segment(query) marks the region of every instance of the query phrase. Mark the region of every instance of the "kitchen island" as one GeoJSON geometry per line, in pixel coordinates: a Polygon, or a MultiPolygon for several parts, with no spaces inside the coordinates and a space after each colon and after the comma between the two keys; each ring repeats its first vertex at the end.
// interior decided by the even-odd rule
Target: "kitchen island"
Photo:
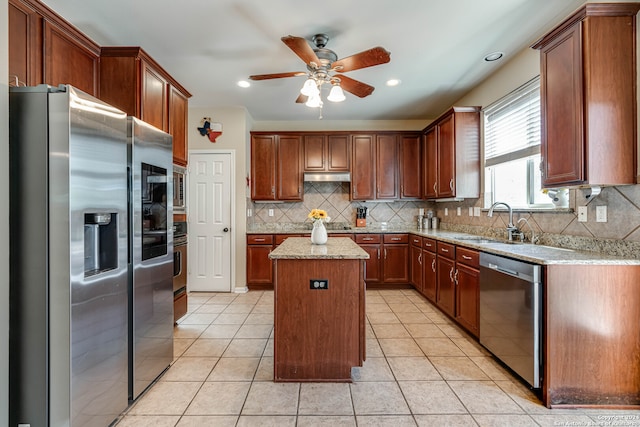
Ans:
{"type": "Polygon", "coordinates": [[[309,238],[292,237],[287,239],[268,256],[274,260],[275,277],[274,290],[275,309],[274,336],[274,382],[351,382],[351,367],[361,366],[366,357],[365,346],[365,300],[364,261],[370,256],[349,238],[330,237],[325,245],[312,245],[309,238]]]}

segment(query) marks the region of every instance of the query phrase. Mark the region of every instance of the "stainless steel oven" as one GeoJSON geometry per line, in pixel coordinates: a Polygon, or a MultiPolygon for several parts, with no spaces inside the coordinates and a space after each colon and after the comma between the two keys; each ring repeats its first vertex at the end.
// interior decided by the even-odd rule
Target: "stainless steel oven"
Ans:
{"type": "Polygon", "coordinates": [[[187,283],[187,243],[186,222],[175,222],[174,229],[174,255],[173,278],[173,286],[174,294],[179,291],[185,290],[187,283]]]}
{"type": "Polygon", "coordinates": [[[186,212],[186,169],[183,167],[174,164],[173,169],[173,184],[174,188],[173,203],[174,212],[178,213],[182,213],[186,212]]]}

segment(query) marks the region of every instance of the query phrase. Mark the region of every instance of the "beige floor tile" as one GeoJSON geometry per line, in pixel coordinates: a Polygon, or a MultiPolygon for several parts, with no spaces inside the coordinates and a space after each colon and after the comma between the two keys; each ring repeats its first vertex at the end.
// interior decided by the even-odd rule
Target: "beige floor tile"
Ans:
{"type": "Polygon", "coordinates": [[[483,356],[479,357],[469,357],[491,380],[498,381],[509,381],[510,377],[513,378],[511,374],[507,370],[501,366],[494,360],[492,356],[483,356]]]}
{"type": "Polygon", "coordinates": [[[212,323],[219,314],[199,313],[192,313],[180,319],[178,323],[181,325],[198,324],[208,325],[212,323]]]}
{"type": "Polygon", "coordinates": [[[254,304],[236,303],[235,302],[227,306],[223,312],[225,314],[247,314],[251,313],[254,307],[254,304]]]}
{"type": "Polygon", "coordinates": [[[174,327],[174,338],[198,338],[203,332],[207,327],[207,325],[185,325],[179,324],[174,327]]]}
{"type": "Polygon", "coordinates": [[[446,336],[438,326],[432,323],[425,324],[403,324],[413,338],[446,338],[446,336]]]}
{"type": "Polygon", "coordinates": [[[237,422],[238,418],[237,416],[186,416],[186,415],[180,418],[180,422],[175,427],[202,427],[206,426],[225,427],[235,427],[237,422]]]}
{"type": "Polygon", "coordinates": [[[225,351],[222,356],[223,358],[234,357],[260,357],[264,352],[268,339],[264,338],[265,339],[233,339],[225,351]]]}
{"type": "Polygon", "coordinates": [[[376,338],[380,339],[383,338],[411,338],[409,333],[402,324],[376,324],[372,325],[376,338]]]}
{"type": "Polygon", "coordinates": [[[368,319],[371,324],[387,323],[400,323],[400,321],[394,313],[390,312],[388,313],[370,313],[366,315],[368,319]]]}
{"type": "Polygon", "coordinates": [[[429,357],[431,362],[446,381],[474,381],[491,380],[472,360],[467,357],[445,357],[439,356],[437,357],[429,357]]]}
{"type": "Polygon", "coordinates": [[[453,338],[452,336],[451,340],[468,356],[490,356],[491,353],[476,341],[473,339],[468,337],[458,338],[453,338]]]}
{"type": "Polygon", "coordinates": [[[271,335],[271,336],[268,340],[266,346],[264,350],[263,357],[273,357],[274,355],[274,346],[273,331],[271,335]]]}
{"type": "Polygon", "coordinates": [[[376,337],[373,329],[371,324],[367,322],[365,328],[366,335],[366,339],[375,339],[376,337]]]}
{"type": "Polygon", "coordinates": [[[212,370],[218,361],[218,357],[180,357],[164,374],[160,380],[163,381],[197,381],[201,382],[205,380],[212,370]]]}
{"type": "Polygon", "coordinates": [[[259,365],[254,378],[254,381],[274,381],[274,361],[273,357],[265,357],[263,356],[260,361],[259,365]]]}
{"type": "Polygon", "coordinates": [[[371,303],[367,301],[365,306],[367,314],[372,313],[392,313],[392,311],[388,304],[384,302],[382,303],[371,303]]]}
{"type": "Polygon", "coordinates": [[[221,304],[229,304],[233,302],[237,297],[237,295],[229,294],[217,294],[211,298],[208,302],[210,303],[221,304]]]}
{"type": "Polygon", "coordinates": [[[378,339],[366,339],[366,357],[367,359],[375,357],[384,357],[384,354],[377,340],[378,339]]]}
{"type": "Polygon", "coordinates": [[[450,320],[447,320],[447,323],[438,325],[443,332],[450,338],[462,338],[468,336],[466,332],[460,328],[452,324],[450,320]]]}
{"type": "Polygon", "coordinates": [[[382,349],[386,357],[405,356],[423,356],[423,352],[413,339],[380,339],[379,342],[382,349]]]}
{"type": "Polygon", "coordinates": [[[187,409],[184,415],[239,415],[247,396],[251,383],[249,382],[205,382],[200,389],[187,409]]]}
{"type": "Polygon", "coordinates": [[[172,416],[141,415],[140,416],[132,415],[127,415],[117,423],[117,427],[174,427],[180,418],[178,415],[172,416]]]}
{"type": "Polygon", "coordinates": [[[146,392],[139,398],[127,415],[182,415],[202,384],[198,382],[163,382],[161,381],[156,383],[146,392]]]}
{"type": "Polygon", "coordinates": [[[386,301],[380,296],[371,294],[372,291],[367,291],[366,294],[366,304],[367,306],[371,304],[386,304],[386,301]]]}
{"type": "Polygon", "coordinates": [[[238,420],[237,427],[296,427],[296,416],[257,416],[241,415],[238,420]]]}
{"type": "Polygon", "coordinates": [[[173,348],[174,360],[183,355],[183,353],[197,340],[193,338],[174,338],[173,343],[173,348]]]}
{"type": "Polygon", "coordinates": [[[519,381],[512,377],[508,377],[504,380],[496,380],[495,383],[499,387],[513,399],[526,413],[533,414],[541,414],[545,415],[550,414],[561,414],[566,413],[573,414],[577,413],[575,409],[567,409],[557,408],[552,410],[545,407],[539,398],[535,394],[519,381]]]}
{"type": "Polygon", "coordinates": [[[432,324],[432,321],[424,313],[420,312],[395,312],[396,315],[400,321],[404,324],[432,324]]]}
{"type": "Polygon", "coordinates": [[[242,410],[242,415],[296,415],[297,413],[300,384],[296,383],[253,382],[252,386],[243,409],[242,410]]]}
{"type": "Polygon", "coordinates": [[[273,330],[273,325],[269,324],[244,324],[238,331],[235,338],[268,338],[273,330]]]}
{"type": "Polygon", "coordinates": [[[381,294],[384,300],[389,304],[404,304],[411,303],[411,301],[405,296],[400,293],[400,294],[395,291],[386,292],[381,290],[381,294]]]}
{"type": "Polygon", "coordinates": [[[397,415],[410,414],[409,408],[396,382],[359,382],[350,384],[352,398],[356,415],[397,415]]]}
{"type": "Polygon", "coordinates": [[[297,427],[356,427],[356,420],[354,416],[298,416],[297,423],[297,427]]]}
{"type": "Polygon", "coordinates": [[[448,324],[451,322],[449,318],[438,310],[432,310],[427,313],[425,313],[430,320],[434,323],[439,324],[448,324]]]}
{"type": "Polygon", "coordinates": [[[274,308],[273,304],[256,304],[253,309],[251,313],[252,314],[269,314],[273,315],[274,312],[274,308]]]}
{"type": "Polygon", "coordinates": [[[207,302],[213,296],[211,295],[202,295],[198,294],[190,293],[188,297],[188,302],[191,303],[191,302],[199,304],[203,304],[207,302]]]}
{"type": "Polygon", "coordinates": [[[367,426],[376,427],[409,427],[417,425],[412,416],[392,415],[382,415],[378,416],[357,416],[357,423],[358,427],[369,427],[367,426]]]}
{"type": "Polygon", "coordinates": [[[442,378],[436,369],[426,357],[422,356],[423,357],[390,357],[386,359],[397,381],[418,380],[442,380],[442,378]]]}
{"type": "Polygon", "coordinates": [[[242,325],[248,317],[248,313],[229,313],[223,312],[214,320],[213,325],[242,325]]]}
{"type": "MultiPolygon", "coordinates": [[[[480,426],[503,427],[534,427],[539,426],[530,415],[494,415],[492,414],[488,415],[474,414],[474,419],[478,422],[480,426]]],[[[570,425],[569,423],[564,425],[570,425]]],[[[590,425],[596,425],[595,423],[590,425]]],[[[586,425],[590,424],[581,424],[586,425]]]]}
{"type": "Polygon", "coordinates": [[[389,303],[389,306],[394,313],[420,313],[420,311],[418,307],[410,301],[409,302],[409,299],[407,303],[389,303]]]}
{"type": "Polygon", "coordinates": [[[194,310],[195,313],[200,314],[219,314],[223,312],[227,307],[227,305],[219,304],[214,304],[208,303],[202,305],[196,310],[194,310]]]}
{"type": "Polygon", "coordinates": [[[274,317],[273,313],[252,313],[248,315],[245,324],[253,324],[274,325],[274,317]]]}
{"type": "Polygon", "coordinates": [[[477,427],[478,425],[471,415],[467,415],[447,414],[443,415],[437,414],[439,415],[415,415],[415,419],[419,427],[460,427],[477,427]]]}
{"type": "Polygon", "coordinates": [[[416,338],[416,342],[422,350],[426,356],[465,356],[464,352],[449,338],[416,338]]]}
{"type": "Polygon", "coordinates": [[[394,377],[385,357],[370,357],[364,362],[362,367],[356,367],[352,368],[352,377],[353,381],[361,382],[365,381],[369,382],[390,381],[394,381],[394,377]]]}
{"type": "Polygon", "coordinates": [[[205,329],[202,333],[201,338],[233,338],[242,325],[238,324],[232,324],[226,325],[216,324],[212,324],[205,329]]]}
{"type": "Polygon", "coordinates": [[[524,413],[521,407],[492,381],[448,381],[449,385],[460,399],[465,405],[471,414],[517,414],[524,413]]]}
{"type": "Polygon", "coordinates": [[[209,356],[214,357],[220,357],[224,352],[231,341],[230,338],[219,339],[199,338],[191,344],[191,345],[183,354],[184,357],[205,357],[209,356]]]}
{"type": "Polygon", "coordinates": [[[353,407],[351,399],[349,384],[343,383],[302,383],[300,390],[300,400],[298,408],[298,415],[353,415],[353,407]]]}
{"type": "Polygon", "coordinates": [[[253,379],[261,358],[255,357],[257,358],[221,358],[206,380],[209,381],[252,381],[253,379]]]}
{"type": "Polygon", "coordinates": [[[467,411],[454,392],[449,387],[445,381],[399,381],[399,384],[413,414],[466,414],[467,411]]]}

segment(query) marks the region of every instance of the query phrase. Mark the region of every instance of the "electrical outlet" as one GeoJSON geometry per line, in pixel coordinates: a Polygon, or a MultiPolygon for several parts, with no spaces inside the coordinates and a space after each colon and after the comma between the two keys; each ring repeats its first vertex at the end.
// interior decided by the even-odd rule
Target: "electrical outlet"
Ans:
{"type": "Polygon", "coordinates": [[[268,215],[269,217],[273,217],[274,215],[274,210],[272,209],[268,209],[268,215]]]}
{"type": "Polygon", "coordinates": [[[481,213],[481,208],[479,207],[474,207],[473,210],[473,215],[476,217],[480,217],[481,213]]]}
{"type": "Polygon", "coordinates": [[[445,208],[444,211],[444,215],[447,216],[448,216],[448,208],[445,208]]]}
{"type": "Polygon", "coordinates": [[[468,213],[469,217],[473,217],[474,213],[474,211],[473,207],[469,207],[468,209],[468,213]]]}
{"type": "Polygon", "coordinates": [[[252,217],[252,209],[248,208],[250,209],[247,209],[247,217],[252,217]]]}
{"type": "Polygon", "coordinates": [[[608,206],[605,205],[601,206],[596,206],[596,222],[607,222],[607,207],[608,206]]]}
{"type": "Polygon", "coordinates": [[[457,207],[457,216],[461,216],[461,207],[457,207]]]}
{"type": "Polygon", "coordinates": [[[310,289],[315,290],[320,290],[320,289],[324,290],[328,289],[328,279],[310,279],[310,289]]]}
{"type": "Polygon", "coordinates": [[[578,222],[587,222],[587,214],[588,210],[586,206],[579,206],[578,209],[578,222]]]}

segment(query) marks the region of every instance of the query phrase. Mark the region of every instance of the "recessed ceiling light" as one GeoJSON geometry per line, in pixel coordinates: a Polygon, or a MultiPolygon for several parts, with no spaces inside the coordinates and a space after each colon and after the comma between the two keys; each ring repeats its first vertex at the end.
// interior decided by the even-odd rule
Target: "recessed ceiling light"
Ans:
{"type": "Polygon", "coordinates": [[[401,82],[401,80],[397,79],[391,79],[386,82],[386,85],[391,87],[399,85],[401,82]]]}
{"type": "Polygon", "coordinates": [[[484,60],[488,62],[492,62],[498,60],[502,58],[504,54],[501,52],[493,52],[489,54],[487,54],[484,58],[484,60]]]}
{"type": "Polygon", "coordinates": [[[250,83],[248,81],[242,80],[240,81],[238,81],[237,84],[239,87],[246,88],[250,87],[250,83]]]}

